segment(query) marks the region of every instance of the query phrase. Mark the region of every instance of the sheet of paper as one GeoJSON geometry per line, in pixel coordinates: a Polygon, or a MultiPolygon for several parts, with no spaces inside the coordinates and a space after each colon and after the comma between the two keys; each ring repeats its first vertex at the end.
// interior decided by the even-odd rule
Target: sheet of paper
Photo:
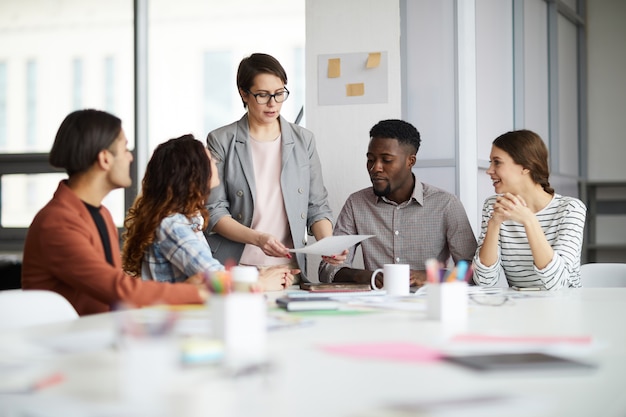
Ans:
{"type": "Polygon", "coordinates": [[[591,344],[593,340],[591,336],[548,336],[538,335],[526,336],[504,335],[474,334],[460,334],[453,337],[451,341],[454,342],[466,343],[470,342],[479,343],[508,343],[531,344],[574,344],[578,345],[583,344],[591,344]]]}
{"type": "Polygon", "coordinates": [[[356,244],[366,239],[373,237],[375,235],[342,235],[340,236],[333,236],[327,237],[303,248],[297,249],[291,249],[290,252],[327,256],[341,253],[345,249],[347,249],[356,244]]]}
{"type": "Polygon", "coordinates": [[[350,306],[354,306],[387,310],[406,311],[427,311],[427,304],[425,298],[416,297],[412,296],[386,297],[377,297],[361,298],[353,301],[349,301],[350,306]]]}
{"type": "Polygon", "coordinates": [[[585,356],[602,347],[603,343],[587,335],[556,336],[546,335],[530,335],[466,334],[461,333],[450,338],[446,348],[447,353],[470,353],[474,352],[509,353],[538,352],[551,353],[557,355],[585,356]]]}
{"type": "Polygon", "coordinates": [[[442,356],[441,352],[431,348],[411,343],[400,343],[390,342],[386,343],[332,345],[322,346],[322,349],[327,352],[349,356],[369,359],[373,358],[397,361],[414,362],[432,362],[440,360],[442,356]]]}

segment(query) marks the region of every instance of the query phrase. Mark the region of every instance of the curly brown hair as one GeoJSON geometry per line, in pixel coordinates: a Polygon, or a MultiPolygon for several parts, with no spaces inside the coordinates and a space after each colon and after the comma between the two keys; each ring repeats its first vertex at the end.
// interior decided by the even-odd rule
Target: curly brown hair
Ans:
{"type": "Polygon", "coordinates": [[[200,213],[204,220],[204,228],[208,225],[209,214],[205,202],[210,192],[211,166],[206,150],[200,141],[196,140],[193,135],[189,134],[168,141],[157,146],[147,166],[142,183],[142,189],[129,210],[124,223],[125,231],[123,235],[124,245],[122,255],[123,268],[127,273],[137,276],[141,275],[142,260],[146,250],[154,242],[156,229],[164,218],[175,213],[180,213],[190,218],[200,213]]]}

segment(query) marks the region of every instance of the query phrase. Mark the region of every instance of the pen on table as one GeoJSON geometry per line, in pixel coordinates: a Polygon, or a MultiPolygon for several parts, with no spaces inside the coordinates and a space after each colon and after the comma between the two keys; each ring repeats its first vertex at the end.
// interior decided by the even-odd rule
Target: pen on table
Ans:
{"type": "Polygon", "coordinates": [[[1,390],[0,394],[25,394],[32,393],[63,382],[65,378],[61,372],[56,372],[36,380],[24,388],[1,390]]]}

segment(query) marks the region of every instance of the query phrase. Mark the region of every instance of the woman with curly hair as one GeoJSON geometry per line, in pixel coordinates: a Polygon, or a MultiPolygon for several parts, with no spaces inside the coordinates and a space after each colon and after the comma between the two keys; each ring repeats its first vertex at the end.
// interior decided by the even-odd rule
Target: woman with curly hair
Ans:
{"type": "MultiPolygon", "coordinates": [[[[127,273],[149,280],[172,282],[184,281],[187,276],[206,271],[223,270],[224,266],[214,257],[203,233],[208,223],[209,214],[205,205],[211,189],[219,184],[215,166],[207,149],[191,135],[185,135],[160,144],[155,150],[147,166],[141,192],[130,209],[124,223],[126,230],[124,234],[123,267],[127,273]]],[[[260,283],[264,290],[282,290],[293,282],[293,273],[299,273],[284,266],[266,269],[260,273],[260,283]]]]}

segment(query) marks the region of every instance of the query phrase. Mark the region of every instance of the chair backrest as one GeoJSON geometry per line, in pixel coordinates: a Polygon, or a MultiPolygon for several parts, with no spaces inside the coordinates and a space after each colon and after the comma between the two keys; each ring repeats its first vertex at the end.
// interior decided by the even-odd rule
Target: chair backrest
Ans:
{"type": "Polygon", "coordinates": [[[0,291],[0,329],[6,329],[74,320],[79,317],[76,311],[66,298],[55,292],[42,290],[30,290],[14,289],[8,290],[0,291]]]}
{"type": "Polygon", "coordinates": [[[590,263],[581,265],[581,278],[582,286],[587,288],[612,287],[626,287],[626,263],[590,263]]]}

